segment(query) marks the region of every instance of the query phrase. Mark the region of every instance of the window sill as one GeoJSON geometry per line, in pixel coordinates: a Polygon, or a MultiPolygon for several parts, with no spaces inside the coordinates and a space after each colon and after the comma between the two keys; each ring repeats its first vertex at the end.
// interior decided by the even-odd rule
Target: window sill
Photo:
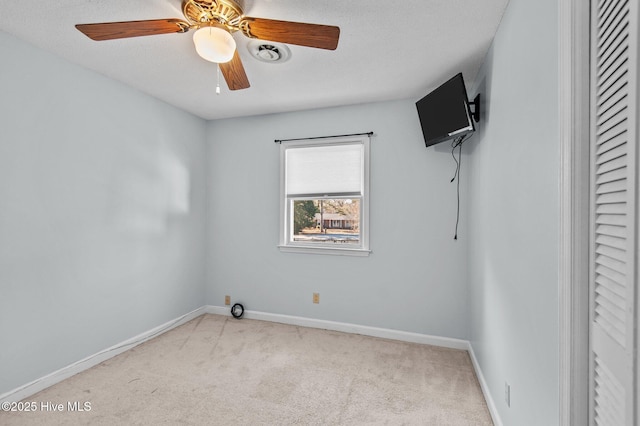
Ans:
{"type": "Polygon", "coordinates": [[[302,246],[282,245],[277,246],[281,252],[292,253],[321,254],[329,255],[348,256],[366,257],[372,252],[367,249],[334,248],[326,247],[314,247],[302,246]]]}

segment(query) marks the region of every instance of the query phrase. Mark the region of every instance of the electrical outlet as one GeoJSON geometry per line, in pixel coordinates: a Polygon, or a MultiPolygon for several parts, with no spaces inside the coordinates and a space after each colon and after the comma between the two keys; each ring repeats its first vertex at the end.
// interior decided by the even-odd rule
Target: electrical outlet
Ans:
{"type": "Polygon", "coordinates": [[[313,303],[315,304],[319,304],[319,302],[320,298],[319,293],[313,293],[313,303]]]}
{"type": "Polygon", "coordinates": [[[227,295],[225,297],[225,305],[230,305],[231,303],[230,297],[231,296],[227,295]]]}
{"type": "Polygon", "coordinates": [[[510,386],[506,381],[505,384],[505,394],[504,396],[507,407],[510,407],[510,386]]]}

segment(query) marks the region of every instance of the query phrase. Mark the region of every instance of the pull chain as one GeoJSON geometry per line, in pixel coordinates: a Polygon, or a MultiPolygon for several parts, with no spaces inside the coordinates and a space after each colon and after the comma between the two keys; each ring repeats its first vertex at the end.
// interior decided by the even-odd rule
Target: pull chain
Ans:
{"type": "Polygon", "coordinates": [[[216,94],[219,95],[220,95],[221,91],[220,86],[220,67],[218,63],[217,66],[217,79],[216,94]]]}

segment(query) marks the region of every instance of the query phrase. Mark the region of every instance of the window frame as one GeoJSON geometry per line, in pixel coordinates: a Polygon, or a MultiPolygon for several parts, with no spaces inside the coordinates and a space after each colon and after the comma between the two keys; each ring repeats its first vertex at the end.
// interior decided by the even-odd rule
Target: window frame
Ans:
{"type": "Polygon", "coordinates": [[[280,142],[280,218],[279,243],[278,248],[283,252],[356,256],[368,256],[371,252],[369,246],[369,213],[370,161],[370,136],[366,135],[334,137],[285,141],[280,142]],[[361,194],[304,194],[304,196],[291,197],[286,194],[287,182],[286,169],[287,171],[286,154],[289,149],[312,148],[351,144],[359,144],[363,146],[362,155],[362,189],[361,194]],[[294,241],[292,233],[293,223],[293,203],[297,200],[336,199],[342,198],[360,199],[360,244],[313,243],[294,241]]]}

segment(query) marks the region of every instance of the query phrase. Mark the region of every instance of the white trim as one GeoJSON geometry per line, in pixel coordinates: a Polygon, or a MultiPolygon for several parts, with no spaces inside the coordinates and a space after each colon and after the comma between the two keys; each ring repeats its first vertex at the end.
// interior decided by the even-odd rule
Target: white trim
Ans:
{"type": "Polygon", "coordinates": [[[490,392],[489,387],[485,379],[477,359],[472,346],[470,342],[468,346],[468,351],[477,377],[486,402],[492,419],[495,426],[503,426],[503,423],[500,417],[497,407],[493,398],[490,392]]]}
{"type": "MultiPolygon", "coordinates": [[[[633,131],[635,138],[634,146],[635,156],[631,159],[634,163],[635,175],[633,185],[636,191],[634,196],[635,200],[634,215],[632,222],[635,232],[633,236],[634,242],[635,257],[631,257],[633,272],[635,279],[635,300],[631,303],[635,302],[635,354],[633,363],[636,371],[635,384],[635,397],[633,403],[635,410],[636,421],[640,423],[640,362],[639,358],[640,348],[640,286],[638,283],[638,277],[640,277],[640,173],[638,170],[640,167],[640,149],[638,149],[638,142],[640,138],[640,120],[636,116],[633,131]]],[[[636,71],[633,78],[636,92],[634,109],[637,116],[640,109],[640,55],[636,53],[634,62],[631,67],[636,71]]],[[[633,31],[636,31],[633,38],[636,52],[638,52],[640,41],[640,8],[637,3],[631,5],[632,14],[632,18],[635,22],[633,31]]]]}
{"type": "MultiPolygon", "coordinates": [[[[390,329],[360,325],[310,318],[245,310],[243,318],[314,328],[350,333],[401,341],[431,345],[455,349],[468,350],[469,346],[469,342],[465,340],[423,334],[390,329]]],[[[230,316],[230,307],[210,306],[205,307],[207,313],[230,316]]]]}
{"type": "Polygon", "coordinates": [[[357,256],[364,257],[368,256],[371,252],[370,250],[360,249],[352,249],[340,247],[341,248],[319,247],[296,246],[292,245],[279,245],[278,247],[281,252],[294,253],[317,254],[349,256],[357,256]]]}
{"type": "MultiPolygon", "coordinates": [[[[430,345],[467,351],[468,352],[491,416],[496,426],[503,426],[483,374],[470,343],[466,340],[367,326],[317,319],[247,310],[244,314],[244,318],[349,333],[414,343],[430,345]]],[[[224,316],[231,316],[229,307],[206,305],[166,323],[60,369],[6,393],[0,395],[0,402],[10,402],[19,401],[115,356],[204,314],[212,314],[224,316]]]]}
{"type": "Polygon", "coordinates": [[[101,363],[146,341],[183,324],[207,312],[204,306],[197,309],[163,324],[101,351],[53,372],[33,381],[0,395],[0,403],[5,402],[14,402],[19,401],[81,372],[101,363]]]}
{"type": "Polygon", "coordinates": [[[559,33],[559,130],[560,136],[559,217],[559,398],[559,424],[563,426],[588,424],[588,375],[589,309],[589,204],[589,97],[589,51],[590,3],[582,0],[559,1],[558,29],[559,33]]]}

